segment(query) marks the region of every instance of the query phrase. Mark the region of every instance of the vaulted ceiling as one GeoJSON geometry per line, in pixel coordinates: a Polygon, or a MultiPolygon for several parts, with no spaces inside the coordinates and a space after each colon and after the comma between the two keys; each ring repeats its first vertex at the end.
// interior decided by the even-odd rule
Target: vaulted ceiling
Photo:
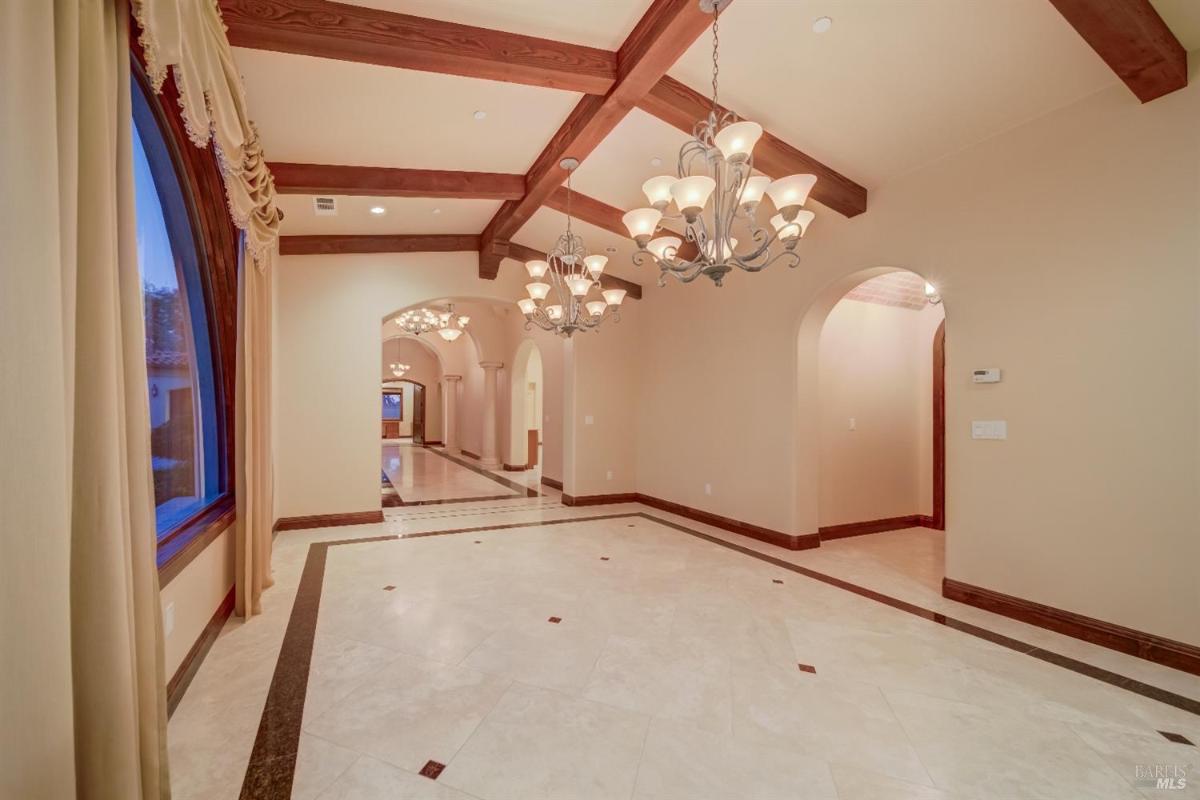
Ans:
{"type": "MultiPolygon", "coordinates": [[[[433,240],[453,249],[481,247],[481,275],[492,278],[505,255],[519,260],[549,248],[563,227],[560,157],[571,155],[584,161],[573,179],[576,217],[592,251],[609,251],[613,276],[647,283],[654,277],[629,262],[633,249],[619,224],[620,212],[644,204],[639,185],[653,175],[673,172],[677,151],[711,94],[711,21],[694,0],[363,0],[348,5],[315,0],[220,0],[252,112],[283,193],[284,236],[314,239],[285,241],[285,252],[337,252],[341,236],[356,236],[359,250],[405,249],[405,235],[460,234],[460,238],[433,240]],[[316,216],[311,199],[316,195],[339,197],[337,216],[316,216]],[[387,170],[314,171],[288,164],[391,168],[387,170]],[[461,176],[439,171],[490,173],[461,176]]],[[[767,174],[818,171],[816,236],[822,214],[855,215],[869,209],[869,193],[895,177],[1123,80],[1139,96],[1178,88],[1182,48],[1200,48],[1200,4],[1193,0],[1152,0],[1163,22],[1145,0],[732,0],[721,14],[720,100],[724,106],[762,124],[769,133],[755,150],[756,166],[767,174]],[[823,15],[834,19],[831,31],[816,33],[812,22],[823,15]]]]}

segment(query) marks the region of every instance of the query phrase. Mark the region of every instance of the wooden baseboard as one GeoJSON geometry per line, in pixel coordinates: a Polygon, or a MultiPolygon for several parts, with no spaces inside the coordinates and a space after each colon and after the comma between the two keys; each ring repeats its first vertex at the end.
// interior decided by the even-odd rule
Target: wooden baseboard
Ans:
{"type": "Polygon", "coordinates": [[[639,493],[635,495],[637,502],[699,522],[717,527],[791,550],[801,550],[819,547],[821,538],[819,533],[790,534],[755,525],[639,493]]]}
{"type": "Polygon", "coordinates": [[[944,525],[938,523],[935,517],[928,515],[917,515],[916,517],[918,526],[936,530],[944,530],[944,525]]]}
{"type": "Polygon", "coordinates": [[[922,526],[920,515],[909,515],[897,517],[886,518],[828,526],[820,526],[819,535],[822,541],[863,535],[922,526]]]}
{"type": "Polygon", "coordinates": [[[175,710],[223,626],[233,612],[235,601],[235,587],[231,588],[169,681],[166,688],[169,717],[175,710]]]}
{"type": "Polygon", "coordinates": [[[481,460],[481,457],[477,454],[467,450],[464,449],[460,450],[461,455],[466,456],[475,460],[481,460]]]}
{"type": "Polygon", "coordinates": [[[426,446],[443,446],[443,442],[439,440],[431,440],[423,443],[426,446]]]}
{"type": "Polygon", "coordinates": [[[942,591],[944,597],[1095,644],[1193,674],[1200,675],[1200,647],[1169,639],[958,581],[944,577],[942,591]]]}
{"type": "Polygon", "coordinates": [[[579,496],[562,495],[562,503],[566,506],[587,506],[638,502],[638,496],[633,493],[616,493],[612,494],[579,496]]]}
{"type": "Polygon", "coordinates": [[[504,463],[502,467],[504,471],[513,472],[518,472],[525,471],[529,469],[529,467],[525,465],[515,465],[504,463]]]}
{"type": "Polygon", "coordinates": [[[379,510],[333,514],[285,517],[278,519],[275,523],[273,530],[280,531],[380,523],[384,521],[383,511],[379,510]]]}
{"type": "Polygon", "coordinates": [[[561,491],[563,490],[563,484],[561,481],[551,478],[543,476],[541,480],[541,483],[554,489],[561,491]]]}

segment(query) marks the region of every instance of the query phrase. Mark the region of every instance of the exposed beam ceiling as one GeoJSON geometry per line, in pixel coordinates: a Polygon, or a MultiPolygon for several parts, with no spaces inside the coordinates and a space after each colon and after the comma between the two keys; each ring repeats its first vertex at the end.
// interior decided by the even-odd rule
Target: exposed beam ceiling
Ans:
{"type": "Polygon", "coordinates": [[[618,77],[618,56],[606,50],[324,0],[218,0],[231,44],[235,46],[548,87],[591,94],[605,94],[618,77]]]}
{"type": "Polygon", "coordinates": [[[280,236],[280,255],[342,254],[393,253],[475,251],[479,249],[479,236],[475,234],[401,234],[397,235],[320,235],[280,236]]]}
{"type": "Polygon", "coordinates": [[[514,174],[440,170],[408,169],[273,162],[269,164],[278,193],[286,194],[316,194],[504,200],[521,198],[524,194],[524,175],[514,174]]]}
{"type": "MultiPolygon", "coordinates": [[[[571,215],[576,218],[625,238],[629,237],[628,229],[622,222],[623,211],[594,198],[572,191],[570,202],[571,215]]],[[[546,200],[545,205],[563,214],[567,214],[567,188],[560,186],[546,200]]]]}
{"type": "MultiPolygon", "coordinates": [[[[628,299],[642,299],[642,285],[603,272],[601,276],[601,288],[620,288],[626,290],[628,299]]],[[[509,245],[507,257],[523,263],[530,260],[542,260],[546,259],[546,253],[511,241],[509,245]]]]}
{"type": "Polygon", "coordinates": [[[1055,7],[1143,103],[1185,87],[1187,83],[1187,52],[1148,0],[1049,0],[1055,7]]]}
{"type": "Polygon", "coordinates": [[[701,10],[697,0],[655,0],[617,52],[617,80],[605,96],[588,95],[581,100],[536,160],[526,176],[526,196],[520,200],[505,202],[483,232],[480,262],[480,278],[495,279],[508,241],[565,180],[566,172],[558,165],[563,158],[572,157],[582,160],[610,133],[632,108],[665,74],[674,63],[711,24],[713,18],[701,10]]]}
{"type": "MultiPolygon", "coordinates": [[[[773,135],[765,130],[754,150],[754,167],[771,177],[775,178],[798,173],[810,173],[816,175],[818,180],[811,194],[812,198],[847,217],[852,217],[865,211],[867,206],[867,189],[773,135]]],[[[711,109],[711,100],[669,76],[665,76],[637,103],[642,110],[690,134],[697,120],[705,118],[711,109]]]]}

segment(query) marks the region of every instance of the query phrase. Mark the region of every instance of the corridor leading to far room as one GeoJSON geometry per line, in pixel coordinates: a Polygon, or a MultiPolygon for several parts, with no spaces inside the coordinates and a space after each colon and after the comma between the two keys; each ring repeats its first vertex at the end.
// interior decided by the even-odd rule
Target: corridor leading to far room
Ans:
{"type": "Polygon", "coordinates": [[[414,444],[409,440],[389,440],[382,443],[381,482],[384,508],[405,506],[476,502],[538,496],[541,492],[539,469],[510,473],[487,470],[465,455],[452,456],[443,449],[414,444]]]}

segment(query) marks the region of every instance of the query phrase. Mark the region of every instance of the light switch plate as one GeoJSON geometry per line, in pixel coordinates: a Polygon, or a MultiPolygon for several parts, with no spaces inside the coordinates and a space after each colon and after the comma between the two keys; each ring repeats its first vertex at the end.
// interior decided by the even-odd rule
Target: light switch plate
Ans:
{"type": "Polygon", "coordinates": [[[594,419],[592,415],[585,415],[585,425],[590,425],[594,424],[594,419]]]}
{"type": "Polygon", "coordinates": [[[163,629],[164,635],[170,635],[173,631],[175,623],[175,606],[173,602],[167,604],[163,611],[163,629]]]}
{"type": "Polygon", "coordinates": [[[972,439],[985,440],[1003,440],[1007,439],[1007,423],[1003,420],[998,420],[994,421],[972,421],[971,426],[971,433],[972,439]]]}

